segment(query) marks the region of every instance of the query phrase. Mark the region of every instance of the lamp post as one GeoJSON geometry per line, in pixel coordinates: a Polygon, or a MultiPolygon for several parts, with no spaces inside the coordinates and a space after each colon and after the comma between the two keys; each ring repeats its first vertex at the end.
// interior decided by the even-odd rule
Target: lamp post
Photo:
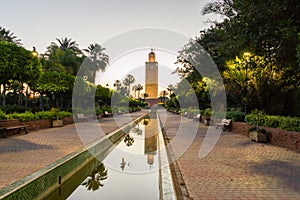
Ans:
{"type": "MultiPolygon", "coordinates": [[[[36,51],[36,47],[33,46],[32,56],[33,54],[33,56],[38,58],[39,56],[38,52],[36,51]]],[[[40,95],[40,110],[43,110],[43,98],[41,92],[40,95]]]]}
{"type": "Polygon", "coordinates": [[[246,60],[245,65],[245,78],[246,92],[245,99],[246,97],[245,104],[245,115],[247,114],[248,94],[248,66],[249,58],[251,57],[251,53],[247,52],[244,52],[243,54],[243,58],[246,60]]]}

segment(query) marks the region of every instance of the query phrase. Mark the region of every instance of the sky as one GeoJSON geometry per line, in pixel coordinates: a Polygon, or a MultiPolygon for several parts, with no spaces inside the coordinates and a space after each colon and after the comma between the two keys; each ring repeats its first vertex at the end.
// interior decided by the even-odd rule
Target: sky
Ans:
{"type": "MultiPolygon", "coordinates": [[[[24,1],[20,0],[0,0],[1,9],[0,16],[0,26],[12,31],[21,41],[26,49],[32,50],[34,45],[39,53],[45,53],[47,47],[58,38],[68,37],[76,41],[81,49],[87,48],[89,44],[96,42],[103,45],[110,54],[113,50],[110,46],[117,50],[122,49],[124,50],[110,60],[114,63],[119,63],[115,59],[124,59],[124,55],[130,55],[132,51],[143,48],[145,56],[142,61],[138,59],[133,59],[131,66],[138,68],[144,65],[151,47],[158,49],[157,55],[160,49],[168,50],[169,53],[164,62],[164,57],[160,57],[159,64],[162,63],[168,68],[173,69],[177,67],[174,64],[176,58],[176,54],[189,39],[199,35],[200,30],[209,28],[208,20],[221,20],[219,16],[210,15],[204,16],[201,13],[202,7],[212,0],[153,0],[149,1],[143,0],[65,0],[28,0],[24,1]],[[171,34],[176,47],[163,46],[161,48],[160,43],[170,39],[163,37],[154,37],[150,40],[146,32],[152,28],[162,30],[171,34]],[[128,45],[128,40],[135,41],[135,33],[139,33],[142,38],[146,41],[154,41],[156,42],[141,43],[136,46],[128,45]],[[124,37],[124,32],[125,36],[120,44],[121,48],[113,41],[118,39],[120,35],[124,37]],[[173,54],[173,60],[168,57],[173,54]],[[180,38],[178,43],[176,34],[180,38]],[[130,32],[132,36],[125,35],[130,32]],[[183,41],[181,36],[186,37],[183,41]],[[168,65],[167,60],[170,61],[168,65]]],[[[106,77],[116,73],[116,70],[110,74],[106,74],[106,77]]],[[[134,69],[128,67],[127,72],[134,69]]],[[[103,79],[103,83],[109,81],[103,79]]]]}

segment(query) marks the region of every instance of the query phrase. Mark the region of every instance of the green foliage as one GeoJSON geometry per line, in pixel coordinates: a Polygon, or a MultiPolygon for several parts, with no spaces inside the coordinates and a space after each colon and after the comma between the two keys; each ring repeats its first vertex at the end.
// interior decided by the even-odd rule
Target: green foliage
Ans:
{"type": "Polygon", "coordinates": [[[229,119],[230,119],[235,122],[244,122],[245,120],[245,113],[240,111],[239,109],[231,109],[231,110],[226,112],[226,118],[229,119]]]}
{"type": "Polygon", "coordinates": [[[1,108],[0,110],[0,120],[6,120],[7,118],[6,114],[1,108]]]}
{"type": "Polygon", "coordinates": [[[54,114],[52,113],[54,112],[48,111],[39,111],[41,112],[36,112],[36,114],[39,118],[40,119],[44,119],[42,120],[48,119],[52,119],[54,114]]]}
{"type": "Polygon", "coordinates": [[[37,87],[37,91],[48,94],[57,94],[69,92],[69,93],[72,91],[75,79],[75,77],[69,74],[62,73],[56,72],[44,72],[41,77],[38,83],[37,87]]]}
{"type": "Polygon", "coordinates": [[[267,134],[267,131],[264,129],[258,129],[258,131],[256,126],[252,126],[254,127],[250,127],[248,130],[248,132],[252,132],[256,131],[260,133],[267,134]]]}
{"type": "MultiPolygon", "coordinates": [[[[300,132],[300,118],[294,117],[275,116],[267,115],[262,115],[258,117],[260,118],[259,125],[267,127],[278,128],[285,130],[294,131],[300,132]]],[[[257,114],[248,114],[247,116],[246,114],[245,121],[249,124],[253,124],[254,126],[257,122],[257,114]]]]}
{"type": "Polygon", "coordinates": [[[3,84],[7,84],[11,80],[16,80],[22,83],[26,82],[27,83],[32,86],[34,86],[40,75],[42,70],[41,65],[37,57],[33,56],[32,53],[24,48],[12,43],[0,41],[0,83],[3,84]]]}
{"type": "Polygon", "coordinates": [[[205,118],[211,118],[212,113],[211,108],[207,108],[205,109],[203,114],[205,118]]]}
{"type": "Polygon", "coordinates": [[[39,116],[28,111],[24,112],[26,113],[16,113],[8,114],[8,117],[12,119],[19,119],[19,121],[23,122],[27,121],[31,121],[38,120],[39,118],[39,116]]]}

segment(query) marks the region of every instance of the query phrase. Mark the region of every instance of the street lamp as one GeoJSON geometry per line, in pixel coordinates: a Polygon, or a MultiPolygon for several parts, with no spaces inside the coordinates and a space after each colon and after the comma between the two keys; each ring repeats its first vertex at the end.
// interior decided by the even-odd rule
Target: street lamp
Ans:
{"type": "Polygon", "coordinates": [[[245,64],[245,80],[246,90],[246,94],[245,109],[245,115],[247,114],[247,110],[248,98],[248,66],[249,58],[250,58],[252,54],[249,52],[244,52],[243,55],[243,59],[244,57],[246,61],[245,64]]]}
{"type": "MultiPolygon", "coordinates": [[[[33,56],[38,58],[39,55],[37,51],[36,52],[36,47],[33,46],[32,56],[33,54],[33,56]]],[[[43,98],[41,92],[40,95],[40,110],[43,110],[43,98]]]]}
{"type": "Polygon", "coordinates": [[[38,55],[38,52],[37,52],[35,47],[33,47],[32,55],[36,57],[38,57],[39,53],[38,55]]]}

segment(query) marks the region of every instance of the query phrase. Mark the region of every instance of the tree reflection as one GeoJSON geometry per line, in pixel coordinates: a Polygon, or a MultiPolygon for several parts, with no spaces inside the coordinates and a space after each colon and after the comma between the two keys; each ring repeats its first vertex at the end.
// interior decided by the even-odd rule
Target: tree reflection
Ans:
{"type": "Polygon", "coordinates": [[[100,163],[94,169],[88,177],[90,177],[81,184],[87,188],[87,190],[95,191],[99,189],[99,188],[104,186],[105,185],[100,182],[102,181],[106,179],[107,179],[107,170],[103,164],[103,163],[97,161],[97,163],[100,163]]]}
{"type": "Polygon", "coordinates": [[[138,135],[142,135],[142,129],[141,129],[137,127],[135,128],[133,128],[132,131],[133,132],[137,134],[138,135]]]}
{"type": "Polygon", "coordinates": [[[134,143],[134,138],[130,137],[129,133],[125,138],[124,141],[125,144],[127,144],[125,145],[129,147],[130,146],[134,143]]]}
{"type": "Polygon", "coordinates": [[[143,123],[144,126],[147,126],[149,123],[150,119],[148,118],[144,118],[143,123]]]}

